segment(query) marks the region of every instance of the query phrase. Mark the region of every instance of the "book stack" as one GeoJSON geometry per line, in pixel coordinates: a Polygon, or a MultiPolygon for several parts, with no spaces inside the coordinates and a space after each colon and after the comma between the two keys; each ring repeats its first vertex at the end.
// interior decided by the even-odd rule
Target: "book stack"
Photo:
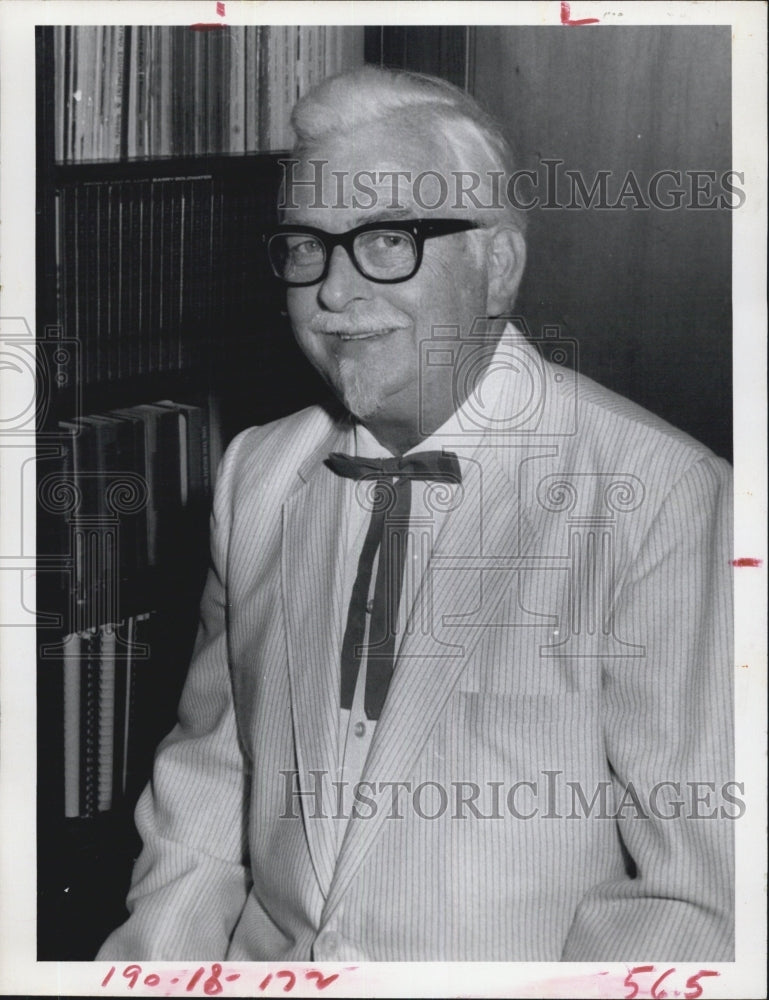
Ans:
{"type": "Polygon", "coordinates": [[[88,819],[112,809],[134,791],[132,778],[137,769],[137,746],[142,734],[135,731],[143,697],[150,695],[147,672],[152,650],[151,629],[155,616],[148,612],[67,635],[63,641],[64,812],[66,818],[88,819]]]}
{"type": "Polygon", "coordinates": [[[73,631],[115,620],[120,581],[143,579],[148,569],[162,565],[169,556],[176,558],[180,532],[196,528],[205,513],[222,445],[213,409],[210,417],[201,407],[164,400],[58,422],[65,441],[57,474],[60,480],[74,485],[79,500],[70,515],[71,592],[74,596],[73,631]],[[115,540],[94,551],[100,540],[100,534],[115,540]]]}
{"type": "Polygon", "coordinates": [[[63,642],[46,647],[44,659],[60,661],[63,680],[64,806],[65,816],[87,818],[109,810],[128,793],[136,793],[130,776],[146,772],[148,710],[158,701],[160,689],[150,667],[169,671],[168,661],[178,654],[179,636],[161,635],[153,626],[162,605],[167,615],[170,597],[158,591],[158,580],[172,581],[182,600],[199,570],[193,554],[206,551],[208,505],[216,466],[221,454],[215,410],[163,400],[58,422],[65,444],[53,470],[50,461],[40,484],[40,502],[49,519],[40,523],[44,537],[64,539],[68,611],[63,642]],[[57,503],[63,482],[76,499],[64,511],[57,503]]]}
{"type": "Polygon", "coordinates": [[[259,152],[282,149],[291,146],[290,112],[296,100],[323,78],[363,64],[363,28],[354,26],[242,26],[221,24],[217,30],[200,31],[188,26],[57,26],[54,30],[57,91],[55,101],[55,153],[57,162],[68,163],[102,160],[259,152]]]}

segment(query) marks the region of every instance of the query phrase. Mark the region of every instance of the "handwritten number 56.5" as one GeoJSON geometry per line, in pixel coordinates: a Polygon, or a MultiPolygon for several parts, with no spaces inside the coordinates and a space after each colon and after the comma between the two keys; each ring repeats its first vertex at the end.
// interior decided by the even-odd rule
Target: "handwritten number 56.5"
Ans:
{"type": "MultiPolygon", "coordinates": [[[[684,1000],[696,1000],[703,995],[703,988],[699,981],[703,977],[720,975],[714,970],[701,970],[688,978],[686,982],[686,990],[683,994],[684,1000]]],[[[625,995],[625,1000],[632,1000],[639,995],[640,986],[632,977],[648,973],[653,973],[657,971],[654,965],[642,965],[630,969],[623,983],[630,990],[625,995]]],[[[662,987],[665,980],[677,970],[674,966],[666,970],[654,981],[649,994],[653,1000],[666,1000],[670,994],[662,987]]]]}

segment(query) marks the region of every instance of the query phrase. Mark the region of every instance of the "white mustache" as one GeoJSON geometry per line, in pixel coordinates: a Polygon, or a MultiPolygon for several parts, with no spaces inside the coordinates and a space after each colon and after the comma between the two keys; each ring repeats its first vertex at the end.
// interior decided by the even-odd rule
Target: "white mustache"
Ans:
{"type": "Polygon", "coordinates": [[[410,323],[408,317],[396,310],[384,310],[370,311],[370,307],[363,309],[352,306],[349,310],[339,313],[318,312],[312,319],[309,325],[312,332],[320,334],[340,334],[344,335],[374,333],[381,331],[408,327],[410,323]]]}

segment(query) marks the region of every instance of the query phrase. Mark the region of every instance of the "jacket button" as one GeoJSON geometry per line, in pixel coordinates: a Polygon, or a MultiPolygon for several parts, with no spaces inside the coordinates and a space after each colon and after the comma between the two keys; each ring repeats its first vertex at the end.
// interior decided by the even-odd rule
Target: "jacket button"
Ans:
{"type": "Polygon", "coordinates": [[[355,737],[364,737],[366,729],[365,724],[361,721],[354,724],[353,730],[355,737]]]}

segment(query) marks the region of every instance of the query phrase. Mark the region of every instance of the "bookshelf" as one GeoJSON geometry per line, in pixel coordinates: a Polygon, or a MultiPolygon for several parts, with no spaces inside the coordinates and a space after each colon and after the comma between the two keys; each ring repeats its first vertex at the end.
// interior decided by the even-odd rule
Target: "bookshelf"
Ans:
{"type": "Polygon", "coordinates": [[[367,60],[424,69],[466,75],[456,55],[467,48],[465,29],[364,29],[311,26],[235,26],[203,33],[182,27],[91,26],[37,28],[37,326],[40,384],[47,397],[37,432],[51,446],[38,463],[38,556],[38,611],[38,959],[90,960],[108,932],[125,918],[124,897],[140,845],[131,820],[136,798],[150,775],[154,747],[172,726],[195,635],[198,602],[207,564],[207,517],[218,458],[233,435],[246,426],[273,420],[322,398],[327,390],[294,344],[283,309],[283,295],[262,255],[261,231],[274,222],[281,150],[289,146],[288,114],[296,98],[324,76],[367,60]]]}

